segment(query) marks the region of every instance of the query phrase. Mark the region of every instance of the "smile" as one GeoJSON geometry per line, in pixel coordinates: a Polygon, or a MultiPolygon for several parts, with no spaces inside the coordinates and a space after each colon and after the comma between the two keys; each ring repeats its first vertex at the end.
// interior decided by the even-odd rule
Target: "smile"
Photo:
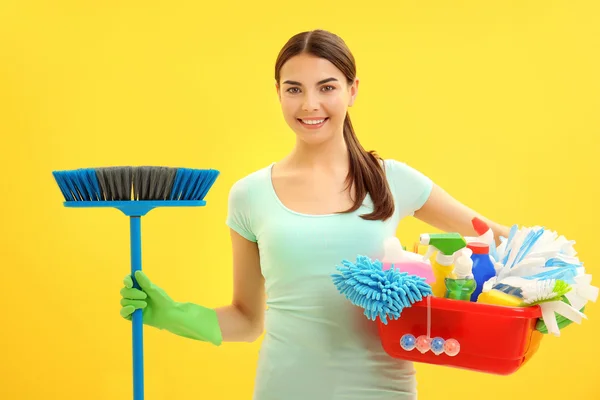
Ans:
{"type": "Polygon", "coordinates": [[[326,117],[325,118],[317,119],[302,119],[298,118],[298,121],[304,126],[310,129],[314,129],[319,128],[324,125],[324,123],[330,118],[326,117]]]}

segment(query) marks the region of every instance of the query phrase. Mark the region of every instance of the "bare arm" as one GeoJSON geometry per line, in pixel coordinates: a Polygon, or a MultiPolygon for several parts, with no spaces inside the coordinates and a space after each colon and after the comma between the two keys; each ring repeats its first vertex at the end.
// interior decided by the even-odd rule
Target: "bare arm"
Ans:
{"type": "Polygon", "coordinates": [[[265,303],[264,286],[264,279],[261,272],[258,248],[257,244],[247,240],[232,229],[230,229],[233,257],[233,297],[231,305],[216,309],[223,340],[231,342],[252,342],[258,339],[263,332],[265,303]]]}
{"type": "Polygon", "coordinates": [[[496,244],[500,244],[499,236],[508,237],[510,228],[490,220],[471,209],[454,198],[444,190],[438,186],[434,184],[431,195],[423,207],[415,212],[414,216],[418,219],[432,226],[445,232],[457,232],[464,236],[477,236],[471,222],[474,217],[477,217],[484,221],[492,230],[495,236],[496,244]]]}

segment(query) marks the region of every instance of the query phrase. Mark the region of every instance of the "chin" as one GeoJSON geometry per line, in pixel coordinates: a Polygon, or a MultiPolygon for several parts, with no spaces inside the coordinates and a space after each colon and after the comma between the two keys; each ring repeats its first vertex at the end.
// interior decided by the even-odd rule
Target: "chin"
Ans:
{"type": "Polygon", "coordinates": [[[327,142],[330,141],[331,137],[330,136],[308,137],[305,135],[297,135],[298,140],[306,144],[307,145],[313,146],[317,146],[327,142]]]}

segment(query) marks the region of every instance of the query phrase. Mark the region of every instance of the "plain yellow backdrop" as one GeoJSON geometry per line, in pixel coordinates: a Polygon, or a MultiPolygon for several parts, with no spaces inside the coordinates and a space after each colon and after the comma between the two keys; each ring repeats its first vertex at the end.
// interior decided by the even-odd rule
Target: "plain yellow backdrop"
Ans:
{"type": "MultiPolygon", "coordinates": [[[[64,208],[51,170],[114,165],[163,165],[219,169],[222,174],[208,195],[205,209],[157,209],[142,220],[144,271],[177,300],[219,307],[231,298],[231,257],[225,221],[228,190],[237,179],[284,156],[293,146],[293,136],[281,116],[273,84],[273,65],[279,49],[290,36],[305,29],[324,28],[342,35],[356,56],[361,83],[358,99],[350,113],[363,146],[416,167],[468,205],[502,224],[543,225],[577,241],[576,247],[590,274],[600,274],[597,161],[600,149],[600,7],[596,1],[457,1],[321,2],[210,2],[104,1],[3,1],[0,5],[0,121],[1,175],[0,398],[10,400],[131,399],[131,326],[118,315],[120,283],[129,270],[129,220],[116,210],[76,210],[64,208]]],[[[590,303],[584,324],[569,326],[560,337],[545,337],[537,355],[515,375],[502,377],[418,364],[420,400],[477,398],[488,399],[600,399],[599,306],[590,303]]],[[[147,328],[145,332],[146,399],[251,399],[258,344],[226,344],[218,348],[147,328]]],[[[409,248],[429,227],[413,219],[402,221],[397,235],[409,248]]]]}

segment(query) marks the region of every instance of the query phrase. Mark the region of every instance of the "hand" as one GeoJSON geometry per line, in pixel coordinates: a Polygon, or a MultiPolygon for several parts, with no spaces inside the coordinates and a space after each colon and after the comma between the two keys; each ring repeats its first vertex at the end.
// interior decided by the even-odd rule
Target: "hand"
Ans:
{"type": "Polygon", "coordinates": [[[142,319],[144,324],[163,330],[169,315],[175,307],[175,303],[164,290],[153,284],[147,276],[141,271],[136,271],[135,277],[141,289],[133,288],[133,282],[131,275],[127,275],[123,281],[125,287],[121,289],[120,293],[122,297],[121,302],[122,307],[120,313],[123,318],[131,321],[133,312],[137,309],[142,309],[142,319]]]}
{"type": "Polygon", "coordinates": [[[196,340],[208,342],[218,346],[222,343],[222,335],[216,311],[196,304],[176,302],[162,289],[151,282],[149,278],[141,271],[136,271],[135,277],[141,289],[133,288],[133,281],[130,275],[126,276],[124,280],[125,287],[121,289],[121,316],[127,320],[131,320],[133,312],[138,309],[142,309],[142,320],[144,324],[163,330],[163,329],[180,336],[196,340]]]}

